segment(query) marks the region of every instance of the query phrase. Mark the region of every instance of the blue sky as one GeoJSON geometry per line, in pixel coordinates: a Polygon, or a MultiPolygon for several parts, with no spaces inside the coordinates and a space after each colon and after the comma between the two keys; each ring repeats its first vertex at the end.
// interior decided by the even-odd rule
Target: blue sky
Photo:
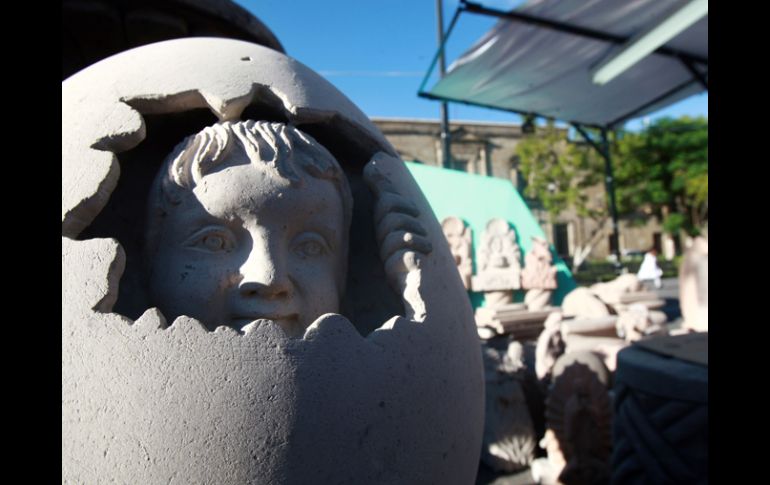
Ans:
{"type": "MultiPolygon", "coordinates": [[[[439,103],[417,97],[418,88],[437,49],[435,0],[234,0],[261,20],[279,39],[288,54],[321,74],[345,94],[370,117],[439,119],[439,103]]],[[[494,24],[495,19],[466,13],[461,16],[447,46],[447,66],[494,24]]],[[[510,113],[455,104],[449,104],[449,119],[506,122],[519,122],[519,117],[510,113]]],[[[708,93],[691,97],[650,116],[650,120],[662,116],[708,116],[708,93]]],[[[522,0],[481,0],[482,5],[509,10],[522,0]]],[[[447,26],[459,2],[455,0],[444,0],[444,21],[447,26]]],[[[643,121],[637,118],[625,126],[630,129],[638,129],[643,121]]]]}

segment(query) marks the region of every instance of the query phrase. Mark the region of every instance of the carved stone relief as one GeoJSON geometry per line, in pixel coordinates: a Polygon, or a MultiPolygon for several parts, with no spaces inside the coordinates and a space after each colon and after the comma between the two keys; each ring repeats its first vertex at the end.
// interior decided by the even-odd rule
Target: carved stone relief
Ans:
{"type": "Polygon", "coordinates": [[[466,289],[471,289],[472,265],[472,232],[470,227],[465,224],[463,220],[457,217],[451,216],[446,218],[442,222],[442,229],[447,241],[461,278],[466,289]]]}
{"type": "Polygon", "coordinates": [[[505,220],[496,218],[489,221],[481,237],[480,247],[477,251],[477,275],[472,278],[472,286],[474,291],[507,291],[521,288],[521,257],[519,247],[516,241],[516,233],[505,220]]]}

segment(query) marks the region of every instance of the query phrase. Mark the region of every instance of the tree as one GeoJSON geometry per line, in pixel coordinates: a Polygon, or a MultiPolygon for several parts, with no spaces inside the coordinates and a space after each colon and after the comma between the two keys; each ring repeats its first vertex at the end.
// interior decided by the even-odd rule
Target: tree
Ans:
{"type": "MultiPolygon", "coordinates": [[[[675,235],[682,231],[694,236],[705,228],[708,218],[708,121],[704,118],[683,117],[678,119],[661,118],[640,132],[624,132],[610,133],[611,150],[617,203],[619,215],[645,222],[651,213],[657,215],[667,233],[675,235]]],[[[552,221],[564,211],[572,209],[580,216],[592,219],[598,223],[585,242],[575,249],[572,266],[574,273],[607,233],[608,213],[606,203],[598,204],[588,199],[586,189],[601,183],[604,176],[604,159],[588,144],[569,143],[566,130],[558,130],[550,121],[545,128],[538,128],[538,133],[527,137],[516,146],[520,169],[527,183],[523,194],[540,202],[552,221]]],[[[594,139],[598,139],[597,133],[587,130],[594,139]]]]}
{"type": "Polygon", "coordinates": [[[517,146],[517,155],[519,159],[519,168],[526,182],[524,195],[540,202],[552,221],[562,212],[572,209],[580,216],[589,218],[597,221],[597,226],[584,244],[577,247],[573,256],[573,272],[576,272],[598,241],[602,239],[608,215],[605,205],[598,205],[587,196],[587,189],[601,183],[603,175],[603,160],[590,146],[570,143],[568,139],[566,130],[556,128],[553,122],[549,121],[546,126],[538,129],[537,133],[526,137],[517,146]]]}
{"type": "Polygon", "coordinates": [[[658,216],[666,232],[674,236],[683,231],[692,236],[699,234],[706,225],[708,217],[708,120],[702,117],[696,118],[683,117],[678,119],[660,118],[639,133],[623,133],[617,139],[613,147],[613,163],[619,212],[625,215],[638,212],[643,209],[658,216]]]}

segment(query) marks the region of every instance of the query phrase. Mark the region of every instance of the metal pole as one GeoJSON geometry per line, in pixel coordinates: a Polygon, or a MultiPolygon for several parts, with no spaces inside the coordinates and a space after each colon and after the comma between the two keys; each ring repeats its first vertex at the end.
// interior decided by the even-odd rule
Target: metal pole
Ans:
{"type": "Polygon", "coordinates": [[[614,247],[614,251],[616,258],[616,267],[620,266],[619,230],[618,218],[615,194],[614,185],[614,180],[611,161],[610,147],[606,128],[602,128],[601,133],[603,157],[605,161],[605,185],[609,200],[613,231],[611,236],[614,247]]]}
{"type": "MultiPolygon", "coordinates": [[[[451,168],[451,163],[450,140],[448,114],[447,103],[443,101],[440,104],[441,129],[442,155],[442,166],[445,168],[451,168]]],[[[439,79],[443,78],[445,74],[444,40],[443,25],[443,19],[442,0],[436,0],[437,24],[437,37],[439,48],[439,79]]]]}

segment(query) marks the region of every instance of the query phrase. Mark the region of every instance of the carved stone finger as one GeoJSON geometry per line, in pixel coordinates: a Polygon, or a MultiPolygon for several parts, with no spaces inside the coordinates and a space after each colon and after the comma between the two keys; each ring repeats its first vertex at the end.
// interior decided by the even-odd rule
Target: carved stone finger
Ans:
{"type": "Polygon", "coordinates": [[[388,155],[382,152],[378,152],[366,165],[363,172],[364,180],[377,197],[380,197],[384,192],[397,193],[397,191],[390,180],[380,171],[377,162],[381,158],[388,155]]]}
{"type": "MultiPolygon", "coordinates": [[[[418,270],[421,264],[421,257],[419,253],[408,249],[402,249],[390,255],[384,262],[384,267],[387,275],[391,278],[399,281],[405,277],[408,272],[418,270]]],[[[398,281],[392,281],[392,284],[397,284],[398,281]]]]}
{"type": "Polygon", "coordinates": [[[390,213],[402,213],[411,216],[418,217],[420,213],[415,204],[399,194],[388,192],[383,192],[378,200],[374,210],[374,220],[376,225],[379,225],[382,220],[390,213]]]}
{"type": "Polygon", "coordinates": [[[405,231],[397,231],[387,235],[383,241],[380,248],[380,255],[382,260],[385,261],[394,253],[400,250],[411,250],[425,254],[429,254],[432,250],[432,246],[430,242],[427,238],[405,231]]]}
{"type": "Polygon", "coordinates": [[[378,225],[376,229],[377,241],[381,242],[386,238],[388,234],[400,230],[413,233],[422,236],[427,236],[427,232],[421,223],[415,218],[402,213],[395,212],[387,213],[378,225]]]}

